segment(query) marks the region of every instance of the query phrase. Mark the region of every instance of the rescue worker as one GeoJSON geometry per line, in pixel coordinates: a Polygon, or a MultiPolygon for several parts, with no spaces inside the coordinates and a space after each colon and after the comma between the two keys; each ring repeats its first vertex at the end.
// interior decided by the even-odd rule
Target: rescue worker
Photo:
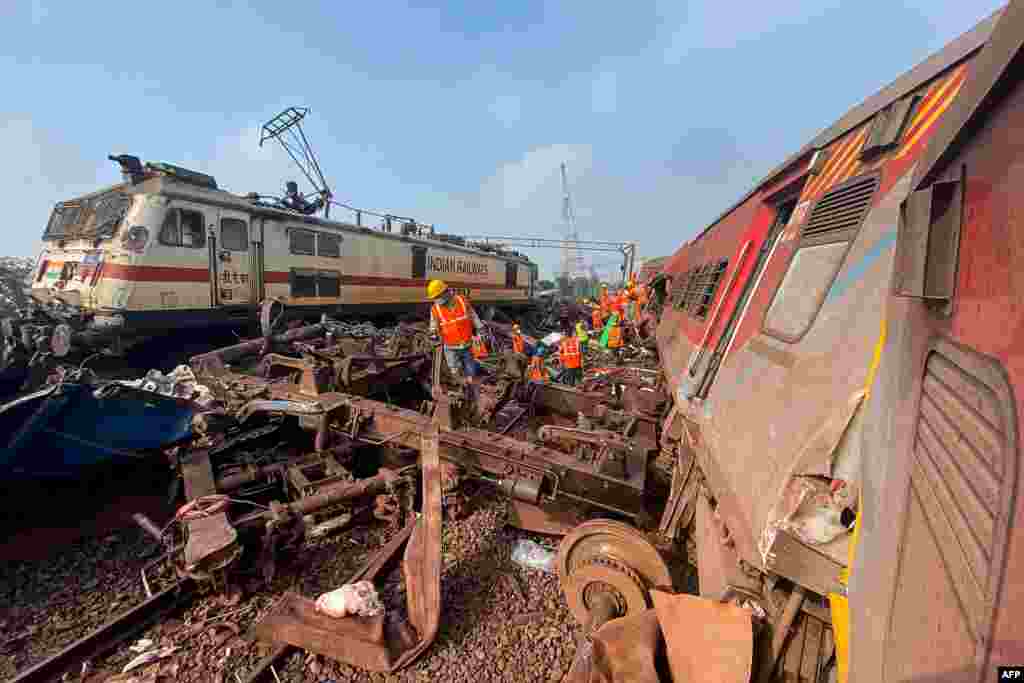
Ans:
{"type": "Polygon", "coordinates": [[[528,377],[531,382],[535,382],[542,383],[547,380],[547,370],[544,364],[544,358],[539,354],[535,354],[530,358],[530,362],[528,372],[528,377]]]}
{"type": "Polygon", "coordinates": [[[591,311],[591,329],[596,332],[602,329],[604,324],[604,313],[603,308],[599,305],[595,305],[591,311]]]}
{"type": "Polygon", "coordinates": [[[305,215],[311,215],[321,209],[324,205],[327,198],[329,198],[329,194],[319,197],[312,203],[308,202],[298,191],[297,183],[293,181],[287,181],[286,186],[285,197],[281,200],[283,205],[290,209],[305,215]]]}
{"type": "Polygon", "coordinates": [[[427,297],[435,302],[431,308],[430,331],[432,339],[440,338],[448,365],[452,372],[464,379],[470,401],[476,401],[475,379],[479,372],[479,367],[471,351],[471,346],[475,337],[483,331],[483,325],[473,308],[463,296],[454,294],[444,281],[435,279],[428,282],[427,297]]]}
{"type": "Polygon", "coordinates": [[[589,336],[582,321],[577,321],[576,326],[576,335],[583,347],[586,347],[589,342],[589,336]]]}
{"type": "Polygon", "coordinates": [[[611,312],[611,307],[612,301],[608,291],[608,286],[602,283],[599,303],[602,319],[607,319],[611,312]]]}
{"type": "Polygon", "coordinates": [[[637,304],[641,314],[649,302],[649,297],[646,285],[640,285],[637,289],[637,304]]]}
{"type": "Polygon", "coordinates": [[[513,324],[512,331],[512,347],[514,352],[520,354],[525,354],[525,343],[519,324],[513,324]]]}
{"type": "Polygon", "coordinates": [[[616,361],[620,359],[621,355],[621,351],[623,344],[623,333],[621,319],[617,314],[613,314],[611,325],[608,331],[607,343],[607,347],[613,354],[616,361]]]}
{"type": "Polygon", "coordinates": [[[563,338],[560,343],[559,354],[559,360],[563,368],[561,375],[561,381],[566,384],[573,386],[577,385],[582,379],[583,375],[582,364],[582,352],[579,338],[574,335],[570,335],[563,338]]]}

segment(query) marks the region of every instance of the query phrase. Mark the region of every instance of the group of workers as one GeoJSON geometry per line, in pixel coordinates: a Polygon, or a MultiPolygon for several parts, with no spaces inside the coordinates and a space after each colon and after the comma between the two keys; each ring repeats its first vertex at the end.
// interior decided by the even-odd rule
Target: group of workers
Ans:
{"type": "MultiPolygon", "coordinates": [[[[481,370],[476,358],[487,354],[483,338],[485,329],[474,309],[465,297],[452,291],[444,281],[430,280],[427,289],[428,298],[434,302],[431,308],[430,333],[433,340],[441,343],[449,367],[453,373],[463,378],[471,401],[476,399],[476,382],[481,370]]],[[[646,287],[636,285],[635,279],[630,278],[628,285],[614,294],[609,294],[607,286],[603,286],[599,300],[593,308],[590,321],[592,333],[601,335],[601,345],[607,347],[618,359],[624,342],[623,328],[626,321],[636,321],[647,302],[646,287]]],[[[565,323],[558,349],[558,361],[562,368],[558,378],[560,382],[574,386],[583,380],[583,349],[591,342],[583,321],[577,321],[574,329],[565,323]]],[[[542,350],[527,344],[519,326],[515,323],[512,334],[512,346],[514,353],[529,357],[527,376],[530,381],[543,382],[550,379],[542,350]]]]}

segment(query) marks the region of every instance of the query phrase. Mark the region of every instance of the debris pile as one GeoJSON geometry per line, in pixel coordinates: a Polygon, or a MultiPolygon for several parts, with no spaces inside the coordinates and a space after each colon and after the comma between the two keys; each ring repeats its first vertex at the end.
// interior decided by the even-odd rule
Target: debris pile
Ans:
{"type": "MultiPolygon", "coordinates": [[[[127,644],[99,664],[117,682],[157,675],[196,681],[204,669],[223,681],[276,667],[295,679],[363,678],[366,671],[404,674],[412,668],[449,681],[511,674],[526,640],[540,644],[527,657],[535,677],[557,680],[570,669],[576,636],[595,634],[608,622],[651,609],[651,589],[693,584],[679,540],[693,516],[672,507],[672,492],[690,482],[673,474],[676,458],[659,447],[667,402],[655,355],[631,322],[622,326],[621,344],[608,344],[606,329],[530,329],[532,336],[497,321],[488,324],[480,378],[470,386],[457,377],[421,322],[386,328],[321,319],[320,323],[277,330],[267,308],[263,336],[193,357],[188,365],[111,384],[121,389],[185,402],[193,407],[189,437],[163,447],[163,459],[180,476],[180,499],[164,527],[136,517],[157,546],[139,573],[135,598],[191,587],[184,620],[165,620],[130,649],[127,644]],[[583,362],[566,367],[566,348],[576,349],[583,362]],[[533,377],[537,359],[550,372],[533,377]]],[[[64,373],[58,382],[86,382],[82,376],[64,373]]]]}

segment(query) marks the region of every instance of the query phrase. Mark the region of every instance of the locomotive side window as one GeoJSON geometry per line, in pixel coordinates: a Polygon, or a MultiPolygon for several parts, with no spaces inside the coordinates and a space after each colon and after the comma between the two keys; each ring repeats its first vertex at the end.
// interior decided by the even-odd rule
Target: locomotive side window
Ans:
{"type": "Polygon", "coordinates": [[[298,255],[315,255],[315,245],[316,237],[314,231],[299,229],[291,229],[289,237],[290,249],[290,253],[298,255]]]}
{"type": "Polygon", "coordinates": [[[197,248],[205,248],[205,239],[204,218],[202,213],[196,211],[184,209],[173,209],[168,212],[158,238],[160,243],[167,246],[197,248]]]}
{"type": "Polygon", "coordinates": [[[289,274],[291,297],[340,297],[340,273],[336,271],[292,268],[289,274]]]}
{"type": "Polygon", "coordinates": [[[340,296],[340,277],[338,271],[319,271],[318,276],[317,288],[318,292],[317,295],[321,297],[336,297],[340,296]]]}
{"type": "Polygon", "coordinates": [[[518,268],[516,263],[506,263],[506,273],[505,282],[506,288],[513,289],[517,287],[517,280],[518,268]]]}
{"type": "Polygon", "coordinates": [[[318,256],[323,257],[336,258],[340,258],[341,254],[341,237],[337,235],[322,233],[317,233],[317,248],[318,256]]]}
{"type": "Polygon", "coordinates": [[[787,271],[764,318],[764,333],[790,343],[798,342],[810,328],[844,262],[849,247],[853,242],[870,207],[879,181],[877,174],[853,179],[831,190],[819,199],[802,229],[800,238],[787,271]]]}
{"type": "Polygon", "coordinates": [[[292,297],[316,297],[317,274],[315,270],[305,269],[292,269],[290,273],[290,292],[292,297]]]}
{"type": "Polygon", "coordinates": [[[427,251],[425,247],[415,246],[412,249],[412,278],[421,279],[425,279],[427,270],[427,251]]]}
{"type": "Polygon", "coordinates": [[[233,218],[223,218],[221,221],[221,236],[223,248],[232,251],[248,251],[248,231],[246,222],[242,220],[233,218]]]}

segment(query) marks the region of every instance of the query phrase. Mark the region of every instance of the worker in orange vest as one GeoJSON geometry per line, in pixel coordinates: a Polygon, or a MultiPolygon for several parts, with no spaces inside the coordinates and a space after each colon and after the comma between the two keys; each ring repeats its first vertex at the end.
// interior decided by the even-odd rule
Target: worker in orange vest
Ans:
{"type": "Polygon", "coordinates": [[[592,330],[596,332],[602,329],[604,322],[604,314],[602,309],[599,305],[595,305],[592,310],[591,315],[592,330]]]}
{"type": "Polygon", "coordinates": [[[623,342],[623,334],[621,317],[617,317],[613,318],[613,323],[609,330],[607,340],[607,348],[611,350],[616,360],[620,359],[623,342]]]}
{"type": "Polygon", "coordinates": [[[628,296],[625,290],[620,289],[612,298],[611,306],[612,312],[617,313],[621,322],[625,318],[627,303],[628,305],[628,296]]]}
{"type": "Polygon", "coordinates": [[[528,377],[531,382],[536,382],[541,383],[547,380],[547,371],[544,365],[543,357],[538,354],[534,354],[530,359],[528,374],[528,377]]]}
{"type": "Polygon", "coordinates": [[[583,379],[582,360],[582,354],[579,336],[574,335],[570,335],[563,338],[560,344],[559,353],[559,359],[563,368],[563,372],[561,377],[563,382],[571,386],[577,385],[583,379]]]}
{"type": "Polygon", "coordinates": [[[443,281],[434,279],[428,284],[427,295],[434,303],[431,308],[430,331],[432,339],[440,338],[448,365],[453,373],[464,378],[471,401],[475,399],[475,379],[480,369],[470,349],[475,339],[483,330],[483,326],[475,311],[464,297],[453,293],[443,281]]]}
{"type": "Polygon", "coordinates": [[[521,354],[525,353],[525,343],[519,324],[513,324],[512,331],[512,346],[515,353],[521,354]]]}
{"type": "Polygon", "coordinates": [[[602,283],[599,302],[602,318],[605,319],[610,315],[612,300],[609,294],[607,285],[602,283]]]}

